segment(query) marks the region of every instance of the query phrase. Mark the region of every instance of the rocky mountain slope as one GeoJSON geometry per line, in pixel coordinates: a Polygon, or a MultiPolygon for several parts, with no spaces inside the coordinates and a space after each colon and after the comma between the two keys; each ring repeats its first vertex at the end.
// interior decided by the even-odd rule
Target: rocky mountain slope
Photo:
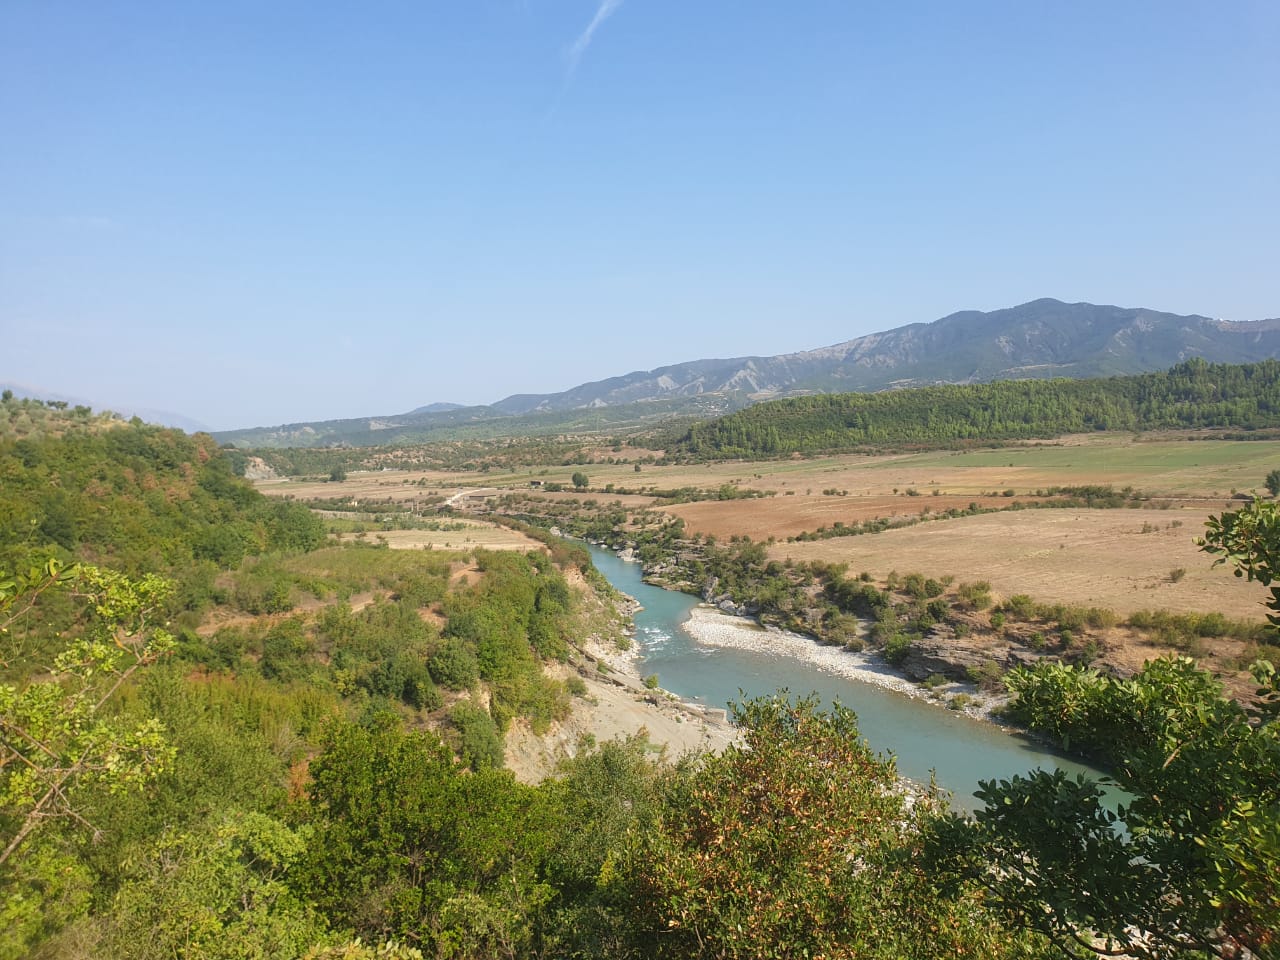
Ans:
{"type": "Polygon", "coordinates": [[[1214,362],[1242,363],[1274,356],[1280,351],[1280,320],[1229,322],[1146,310],[1043,299],[993,312],[962,311],[930,323],[914,324],[818,349],[777,356],[695,361],[585,384],[555,395],[513,395],[493,405],[495,409],[511,414],[581,408],[708,393],[743,395],[752,401],[795,393],[868,391],[907,386],[1055,376],[1082,378],[1162,370],[1195,355],[1214,362]]]}

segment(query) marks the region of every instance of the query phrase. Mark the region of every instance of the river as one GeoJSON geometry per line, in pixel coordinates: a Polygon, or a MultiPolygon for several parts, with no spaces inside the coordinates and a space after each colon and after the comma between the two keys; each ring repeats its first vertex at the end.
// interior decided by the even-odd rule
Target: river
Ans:
{"type": "Polygon", "coordinates": [[[1101,772],[1056,754],[1030,738],[921,700],[824,671],[815,665],[791,657],[700,645],[679,627],[699,601],[692,596],[643,583],[640,564],[623,561],[607,550],[591,547],[594,564],[616,588],[637,599],[644,608],[634,616],[642,674],[657,673],[662,687],[688,701],[715,706],[785,688],[795,695],[816,692],[825,703],[836,701],[856,711],[861,732],[873,750],[894,754],[900,775],[927,784],[932,772],[939,786],[954,793],[953,805],[969,811],[981,805],[973,796],[979,780],[1002,779],[1036,768],[1059,768],[1100,778],[1101,772]]]}

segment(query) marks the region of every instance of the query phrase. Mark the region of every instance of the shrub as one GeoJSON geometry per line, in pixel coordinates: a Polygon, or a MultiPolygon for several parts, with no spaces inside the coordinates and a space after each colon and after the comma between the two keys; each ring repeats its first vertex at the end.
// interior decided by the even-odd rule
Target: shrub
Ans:
{"type": "Polygon", "coordinates": [[[428,669],[433,679],[438,683],[452,690],[465,690],[474,685],[479,678],[479,664],[475,655],[461,639],[450,638],[428,659],[428,669]]]}
{"type": "Polygon", "coordinates": [[[907,635],[899,632],[895,632],[883,640],[882,651],[885,659],[896,665],[901,664],[905,659],[911,647],[912,639],[907,635]]]}
{"type": "Polygon", "coordinates": [[[476,771],[484,769],[501,767],[504,763],[502,738],[494,721],[488,712],[477,705],[467,701],[463,701],[456,704],[449,712],[449,721],[453,730],[455,747],[459,756],[467,766],[476,771]]]}
{"type": "Polygon", "coordinates": [[[995,660],[987,660],[977,667],[971,667],[967,670],[970,679],[984,692],[995,692],[1003,689],[1003,671],[995,660]]]}
{"type": "Polygon", "coordinates": [[[962,583],[957,590],[958,596],[964,605],[973,610],[982,610],[991,605],[990,583],[986,581],[979,581],[970,583],[962,583]]]}

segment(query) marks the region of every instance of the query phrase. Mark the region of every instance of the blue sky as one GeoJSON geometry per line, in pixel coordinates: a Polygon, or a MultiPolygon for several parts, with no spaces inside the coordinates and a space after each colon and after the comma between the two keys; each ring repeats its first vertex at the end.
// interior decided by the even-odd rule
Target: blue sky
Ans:
{"type": "Polygon", "coordinates": [[[177,410],[216,429],[402,411],[433,401],[480,403],[690,359],[805,350],[963,309],[994,309],[1045,296],[1251,320],[1280,314],[1280,3],[1252,2],[952,3],[702,0],[422,0],[371,3],[0,0],[0,377],[109,405],[177,410]]]}

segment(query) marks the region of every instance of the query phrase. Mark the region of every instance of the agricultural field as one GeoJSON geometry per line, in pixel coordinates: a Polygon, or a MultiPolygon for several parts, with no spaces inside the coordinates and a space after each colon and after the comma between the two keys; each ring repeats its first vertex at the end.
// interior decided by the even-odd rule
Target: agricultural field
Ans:
{"type": "Polygon", "coordinates": [[[1125,616],[1140,610],[1160,609],[1176,612],[1217,612],[1236,619],[1260,619],[1267,592],[1261,585],[1236,578],[1198,549],[1195,540],[1204,530],[1205,510],[1188,507],[1174,510],[1126,509],[1099,510],[1047,509],[995,513],[942,520],[882,533],[801,543],[777,543],[768,550],[772,559],[801,561],[848,562],[851,572],[869,571],[878,579],[893,571],[988,581],[998,599],[1025,593],[1039,601],[1101,607],[1125,616]]]}
{"type": "Polygon", "coordinates": [[[375,534],[361,533],[347,533],[338,535],[338,539],[345,542],[363,540],[369,543],[385,542],[390,549],[423,549],[468,550],[479,547],[489,550],[516,550],[523,551],[544,549],[541,544],[514,530],[493,524],[467,520],[447,525],[449,529],[434,530],[430,529],[385,530],[375,534]]]}
{"type": "MultiPolygon", "coordinates": [[[[498,495],[514,492],[551,507],[593,500],[632,512],[651,507],[683,520],[687,533],[774,542],[771,558],[848,562],[851,569],[883,576],[892,570],[988,580],[1000,595],[1029,594],[1041,601],[1103,606],[1122,613],[1155,608],[1260,618],[1262,590],[1212,566],[1195,544],[1207,518],[1242,502],[1235,498],[1260,490],[1266,473],[1280,465],[1280,442],[1188,439],[1186,435],[1093,434],[991,449],[661,465],[624,462],[520,468],[507,472],[383,471],[351,474],[344,482],[275,481],[258,484],[265,493],[311,501],[340,498],[371,504],[390,501],[430,517],[441,502],[472,518],[483,515],[498,495]],[[1050,487],[1130,486],[1145,498],[1140,509],[1005,509],[1035,504],[1050,487]],[[877,534],[793,542],[788,539],[880,518],[927,521],[877,534]],[[683,490],[764,495],[677,503],[638,491],[683,490]],[[934,516],[975,506],[1003,512],[942,519],[934,516]],[[570,477],[579,470],[589,475],[588,490],[573,491],[570,477]],[[562,483],[563,491],[549,492],[534,484],[562,483]]],[[[364,537],[383,536],[392,547],[465,548],[471,546],[525,549],[530,542],[517,532],[485,525],[459,530],[369,530],[364,537]]],[[[353,530],[341,530],[344,539],[363,535],[353,530]]]]}

